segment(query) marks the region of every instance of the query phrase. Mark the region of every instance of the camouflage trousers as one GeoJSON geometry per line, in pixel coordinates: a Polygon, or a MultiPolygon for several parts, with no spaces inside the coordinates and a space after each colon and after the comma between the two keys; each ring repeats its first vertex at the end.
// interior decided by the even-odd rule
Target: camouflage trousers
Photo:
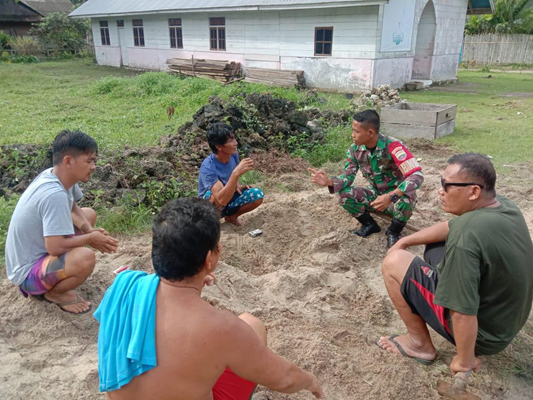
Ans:
{"type": "MultiPolygon", "coordinates": [[[[352,216],[357,217],[361,216],[365,211],[373,212],[376,210],[369,205],[373,201],[380,195],[374,188],[368,187],[352,187],[350,186],[338,192],[340,205],[352,215],[352,216]]],[[[395,203],[391,203],[387,209],[382,212],[402,222],[407,222],[411,216],[417,202],[416,197],[412,198],[404,195],[395,203]]]]}

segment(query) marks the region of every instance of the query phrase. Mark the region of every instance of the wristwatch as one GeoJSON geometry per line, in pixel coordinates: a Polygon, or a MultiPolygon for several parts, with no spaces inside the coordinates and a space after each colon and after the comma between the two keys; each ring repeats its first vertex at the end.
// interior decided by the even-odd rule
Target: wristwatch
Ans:
{"type": "Polygon", "coordinates": [[[394,203],[396,203],[400,198],[401,197],[396,194],[397,193],[392,193],[390,196],[391,201],[394,203]]]}

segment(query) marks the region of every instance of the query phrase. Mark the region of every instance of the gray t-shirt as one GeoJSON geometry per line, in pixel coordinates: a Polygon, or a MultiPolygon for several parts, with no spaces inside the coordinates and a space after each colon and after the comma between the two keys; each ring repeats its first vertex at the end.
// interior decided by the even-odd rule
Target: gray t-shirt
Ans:
{"type": "Polygon", "coordinates": [[[13,284],[20,285],[26,278],[31,268],[39,259],[47,254],[44,238],[50,236],[74,235],[74,229],[71,214],[73,203],[79,201],[82,197],[82,193],[77,183],[67,191],[50,167],[38,175],[23,194],[19,200],[12,216],[8,231],[5,250],[7,275],[13,284]]]}

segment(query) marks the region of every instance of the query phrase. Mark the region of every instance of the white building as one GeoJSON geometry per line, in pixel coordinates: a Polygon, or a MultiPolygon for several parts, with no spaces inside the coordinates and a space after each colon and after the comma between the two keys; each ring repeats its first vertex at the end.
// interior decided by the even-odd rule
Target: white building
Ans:
{"type": "Polygon", "coordinates": [[[450,80],[456,77],[466,15],[468,0],[197,0],[90,0],[69,15],[76,18],[90,18],[92,22],[96,55],[99,64],[161,70],[166,70],[166,60],[172,57],[217,59],[241,62],[243,66],[295,70],[304,70],[308,86],[346,91],[370,88],[383,84],[399,87],[413,79],[450,80]]]}

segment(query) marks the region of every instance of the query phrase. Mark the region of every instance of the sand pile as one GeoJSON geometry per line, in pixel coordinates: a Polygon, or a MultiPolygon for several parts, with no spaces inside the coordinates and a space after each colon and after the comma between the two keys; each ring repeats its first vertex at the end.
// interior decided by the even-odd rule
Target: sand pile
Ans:
{"type": "MultiPolygon", "coordinates": [[[[267,324],[270,348],[315,373],[324,386],[326,399],[440,399],[434,387],[438,378],[450,379],[447,367],[454,353],[454,348],[439,337],[434,336],[440,359],[430,367],[423,367],[407,359],[383,352],[373,343],[379,335],[403,332],[403,327],[388,298],[381,278],[380,263],[385,255],[385,237],[383,232],[364,240],[349,234],[355,223],[326,191],[312,186],[305,175],[292,173],[276,177],[277,184],[292,190],[288,193],[265,188],[267,195],[264,205],[244,218],[245,227],[222,226],[223,257],[217,271],[217,284],[204,290],[203,297],[213,305],[237,313],[249,311],[267,324]],[[252,238],[246,232],[258,228],[263,230],[263,236],[252,238]]],[[[3,269],[0,288],[0,397],[7,399],[105,399],[98,391],[97,362],[97,323],[91,315],[76,316],[62,312],[53,305],[23,298],[7,280],[3,269]]],[[[502,355],[483,358],[484,372],[475,376],[471,390],[484,399],[530,399],[533,372],[530,351],[533,346],[533,323],[531,318],[526,328],[502,355]]],[[[129,264],[132,268],[150,271],[150,235],[122,238],[118,255],[99,255],[95,272],[80,289],[81,294],[97,305],[113,279],[112,270],[123,264],[129,264]]],[[[417,148],[427,178],[420,192],[420,203],[411,222],[421,228],[446,217],[437,207],[436,191],[444,158],[426,154],[417,148]]],[[[533,205],[526,186],[510,186],[503,181],[501,191],[519,200],[529,226],[533,228],[533,205]]],[[[254,398],[259,400],[310,399],[312,395],[305,393],[290,396],[273,393],[260,387],[254,398]]],[[[340,165],[328,172],[339,171],[340,165]]],[[[380,220],[383,229],[388,224],[380,220]]]]}

